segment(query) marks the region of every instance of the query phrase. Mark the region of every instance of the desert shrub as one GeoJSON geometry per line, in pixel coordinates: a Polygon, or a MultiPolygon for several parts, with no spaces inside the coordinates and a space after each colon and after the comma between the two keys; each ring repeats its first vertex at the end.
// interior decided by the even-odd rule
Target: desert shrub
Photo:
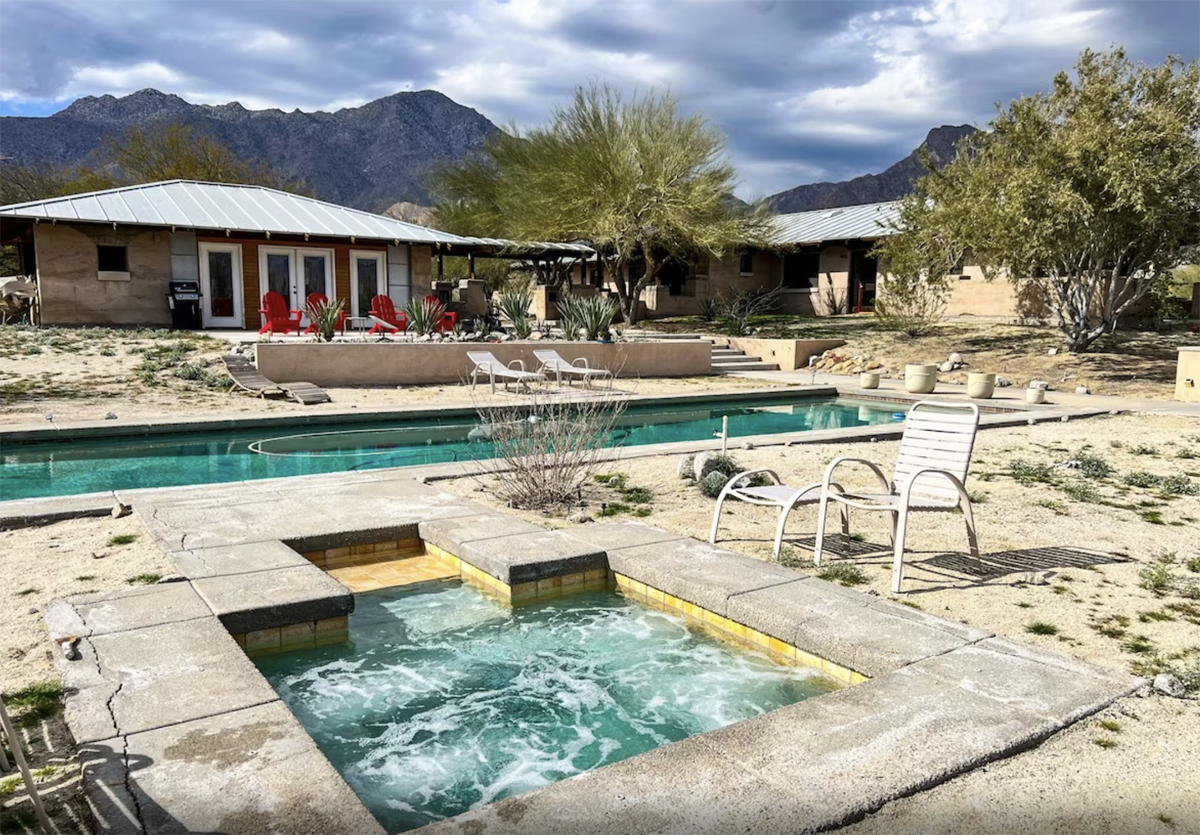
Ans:
{"type": "Polygon", "coordinates": [[[828,282],[822,294],[826,314],[832,316],[845,314],[849,308],[847,296],[844,292],[838,292],[833,283],[832,278],[829,278],[828,282]]]}
{"type": "Polygon", "coordinates": [[[611,335],[610,328],[617,311],[616,303],[604,296],[586,296],[564,295],[558,303],[560,322],[565,337],[569,340],[578,339],[581,331],[585,340],[609,339],[611,335]]]}
{"type": "Polygon", "coordinates": [[[864,571],[854,563],[837,561],[829,561],[816,570],[816,576],[820,579],[841,584],[845,586],[853,586],[867,583],[869,579],[864,571]]]}
{"type": "Polygon", "coordinates": [[[719,316],[723,324],[725,331],[735,336],[746,336],[752,332],[752,322],[755,317],[767,314],[775,307],[782,292],[782,286],[766,291],[754,290],[745,290],[719,296],[718,301],[719,316]]]}
{"type": "Polygon", "coordinates": [[[430,297],[412,298],[404,307],[404,313],[407,320],[408,331],[418,336],[430,336],[436,332],[441,322],[442,317],[445,312],[445,307],[440,301],[430,297]]]}
{"type": "Polygon", "coordinates": [[[533,302],[533,289],[527,284],[522,285],[510,285],[503,294],[498,296],[498,307],[503,316],[509,319],[513,326],[515,335],[520,339],[527,339],[532,332],[532,326],[529,320],[529,309],[533,302]]]}
{"type": "Polygon", "coordinates": [[[509,506],[526,509],[544,510],[575,504],[583,484],[593,478],[601,461],[601,455],[611,437],[616,422],[624,410],[624,401],[604,397],[575,402],[547,400],[535,394],[524,417],[505,407],[479,407],[478,412],[494,457],[477,462],[477,474],[491,475],[491,481],[483,485],[509,506]]]}
{"type": "Polygon", "coordinates": [[[875,314],[881,326],[885,329],[899,332],[911,338],[917,338],[930,332],[942,318],[947,305],[949,290],[946,281],[922,276],[896,275],[881,283],[881,288],[875,304],[875,314]]]}
{"type": "Polygon", "coordinates": [[[1079,472],[1087,478],[1098,479],[1106,478],[1114,474],[1115,470],[1103,457],[1080,449],[1072,458],[1079,463],[1079,472]]]}
{"type": "Polygon", "coordinates": [[[718,471],[712,471],[699,482],[699,488],[702,495],[712,499],[717,499],[722,490],[728,481],[730,476],[718,471]]]}
{"type": "Polygon", "coordinates": [[[1151,564],[1141,569],[1138,574],[1140,586],[1158,597],[1165,595],[1175,588],[1177,580],[1172,570],[1176,556],[1174,552],[1166,552],[1156,557],[1151,564]]]}
{"type": "Polygon", "coordinates": [[[344,300],[337,300],[306,306],[305,312],[320,342],[332,342],[338,326],[341,320],[341,316],[344,306],[344,300]]]}
{"type": "Polygon", "coordinates": [[[1029,485],[1036,483],[1052,483],[1054,479],[1054,471],[1051,465],[1034,463],[1017,458],[1008,465],[1009,475],[1020,484],[1029,485]]]}
{"type": "Polygon", "coordinates": [[[1075,501],[1083,503],[1098,503],[1100,500],[1100,495],[1094,486],[1086,481],[1078,480],[1069,480],[1061,486],[1062,491],[1068,496],[1075,501]]]}
{"type": "Polygon", "coordinates": [[[711,297],[703,298],[699,303],[699,315],[703,322],[714,322],[720,317],[720,304],[717,298],[711,297]]]}
{"type": "MultiPolygon", "coordinates": [[[[718,455],[709,457],[708,464],[704,467],[707,471],[699,483],[699,488],[702,494],[709,498],[717,498],[723,488],[731,478],[744,470],[744,466],[728,455],[718,455]]],[[[770,483],[770,479],[765,474],[759,473],[744,478],[738,486],[762,486],[770,483]]]]}
{"type": "Polygon", "coordinates": [[[1163,479],[1159,476],[1145,471],[1135,471],[1125,475],[1123,479],[1124,483],[1130,486],[1141,488],[1151,488],[1158,487],[1163,479]]]}
{"type": "Polygon", "coordinates": [[[1056,635],[1059,631],[1057,626],[1049,623],[1038,621],[1026,625],[1025,631],[1031,634],[1046,636],[1056,635]]]}
{"type": "Polygon", "coordinates": [[[1158,486],[1163,493],[1171,495],[1180,495],[1193,496],[1200,495],[1200,488],[1195,484],[1185,475],[1172,475],[1161,479],[1158,486]]]}

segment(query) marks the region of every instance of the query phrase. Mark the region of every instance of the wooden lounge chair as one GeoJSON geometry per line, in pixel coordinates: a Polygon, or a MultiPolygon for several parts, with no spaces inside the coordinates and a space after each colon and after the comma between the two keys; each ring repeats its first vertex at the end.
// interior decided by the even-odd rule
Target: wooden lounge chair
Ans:
{"type": "MultiPolygon", "coordinates": [[[[325,294],[319,292],[309,293],[306,299],[306,307],[309,309],[318,309],[329,304],[329,301],[325,294]]],[[[337,328],[345,336],[346,311],[342,309],[339,313],[337,328]]],[[[311,322],[304,331],[305,334],[310,334],[315,332],[316,328],[315,324],[311,322]]]]}
{"type": "Polygon", "coordinates": [[[505,391],[508,391],[508,382],[513,381],[517,383],[518,391],[523,387],[528,391],[530,382],[541,382],[545,380],[543,373],[527,371],[523,360],[514,360],[507,366],[500,362],[490,351],[468,351],[468,356],[474,364],[471,374],[471,387],[474,388],[479,374],[487,374],[493,394],[495,390],[495,382],[497,378],[502,380],[505,391]],[[516,369],[512,368],[513,364],[520,367],[516,369]]]}
{"type": "Polygon", "coordinates": [[[827,467],[821,487],[819,515],[814,557],[814,564],[820,565],[824,538],[826,509],[831,500],[843,505],[843,513],[852,508],[890,513],[892,518],[891,540],[894,551],[892,581],[892,591],[900,594],[903,577],[903,554],[909,513],[915,511],[952,511],[961,507],[967,530],[970,553],[977,560],[981,560],[970,498],[964,483],[968,471],[979,418],[979,408],[973,404],[956,404],[922,401],[915,404],[908,413],[897,459],[890,482],[876,465],[864,459],[849,457],[837,457],[827,467]],[[833,484],[833,475],[840,466],[851,463],[862,464],[871,470],[880,482],[880,492],[847,493],[833,484]]]}
{"type": "Polygon", "coordinates": [[[258,333],[280,333],[285,334],[291,331],[300,332],[303,311],[297,310],[289,310],[287,300],[280,294],[269,290],[262,298],[262,307],[259,311],[267,320],[258,333]]]}
{"type": "Polygon", "coordinates": [[[562,377],[566,374],[569,384],[575,376],[581,378],[585,385],[590,385],[591,380],[599,378],[612,378],[612,374],[608,369],[598,368],[590,368],[587,358],[579,358],[572,362],[567,362],[556,350],[550,349],[534,350],[534,357],[542,364],[539,370],[543,373],[554,373],[557,384],[561,385],[562,377]]]}
{"type": "Polygon", "coordinates": [[[407,321],[405,313],[396,311],[392,299],[386,295],[380,294],[373,297],[369,317],[375,323],[367,333],[384,335],[388,333],[407,332],[407,321]]]}
{"type": "Polygon", "coordinates": [[[313,384],[306,382],[277,383],[266,378],[250,361],[247,357],[240,355],[225,355],[222,359],[235,387],[261,397],[281,394],[304,405],[310,405],[332,401],[328,394],[313,384]]]}

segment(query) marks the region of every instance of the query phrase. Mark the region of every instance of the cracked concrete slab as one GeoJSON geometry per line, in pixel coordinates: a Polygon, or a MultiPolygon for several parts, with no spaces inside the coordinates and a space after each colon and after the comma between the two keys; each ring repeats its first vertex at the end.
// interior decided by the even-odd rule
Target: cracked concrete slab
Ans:
{"type": "Polygon", "coordinates": [[[733,596],[774,585],[797,582],[805,576],[788,568],[731,552],[691,539],[677,539],[610,551],[607,558],[612,571],[625,575],[722,616],[727,615],[728,602],[733,596]]]}
{"type": "Polygon", "coordinates": [[[814,578],[803,578],[797,582],[777,585],[730,597],[727,616],[815,655],[869,676],[878,676],[919,660],[944,653],[969,643],[989,637],[992,633],[922,614],[894,604],[889,605],[857,592],[814,578]]]}
{"type": "Polygon", "coordinates": [[[200,832],[220,832],[229,835],[255,835],[268,832],[280,835],[382,835],[383,830],[283,704],[276,702],[174,725],[94,745],[84,770],[85,781],[115,786],[131,803],[145,831],[165,835],[200,832]]]}
{"type": "Polygon", "coordinates": [[[339,582],[301,558],[304,565],[246,574],[214,576],[195,580],[192,584],[198,594],[230,633],[237,634],[347,615],[354,610],[354,596],[339,582]]]}
{"type": "Polygon", "coordinates": [[[607,562],[604,551],[579,540],[561,531],[539,531],[471,541],[460,544],[457,557],[509,585],[514,585],[567,574],[606,568],[607,562]]]}
{"type": "Polygon", "coordinates": [[[211,610],[187,582],[172,582],[79,596],[51,602],[46,609],[45,616],[51,640],[55,640],[69,636],[92,636],[212,616],[211,610]]]}
{"type": "Polygon", "coordinates": [[[58,663],[68,695],[66,717],[76,740],[82,743],[142,731],[277,700],[278,696],[215,617],[210,617],[96,636],[80,642],[80,660],[58,663]]]}
{"type": "Polygon", "coordinates": [[[279,541],[265,541],[238,545],[217,546],[169,552],[168,556],[182,575],[192,580],[210,577],[243,574],[274,569],[310,566],[309,562],[301,554],[279,541]]]}

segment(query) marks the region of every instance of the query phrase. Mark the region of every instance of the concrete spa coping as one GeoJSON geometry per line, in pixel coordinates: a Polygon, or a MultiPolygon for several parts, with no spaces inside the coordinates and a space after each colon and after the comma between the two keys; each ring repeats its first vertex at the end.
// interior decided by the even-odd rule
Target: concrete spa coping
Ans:
{"type": "Polygon", "coordinates": [[[73,641],[78,661],[55,654],[63,679],[67,722],[81,748],[84,782],[101,832],[378,833],[383,831],[243,651],[260,645],[253,636],[273,636],[275,651],[297,634],[309,646],[343,639],[354,596],[309,560],[386,548],[404,550],[419,538],[428,552],[459,568],[462,579],[507,599],[563,593],[608,578],[621,592],[796,663],[808,664],[851,686],[429,825],[429,833],[799,833],[830,829],[996,759],[1024,750],[1137,689],[1140,681],[633,521],[585,525],[565,531],[548,531],[395,473],[365,482],[246,483],[157,492],[138,501],[134,509],[182,575],[176,582],[54,601],[45,612],[51,639],[73,641]]]}

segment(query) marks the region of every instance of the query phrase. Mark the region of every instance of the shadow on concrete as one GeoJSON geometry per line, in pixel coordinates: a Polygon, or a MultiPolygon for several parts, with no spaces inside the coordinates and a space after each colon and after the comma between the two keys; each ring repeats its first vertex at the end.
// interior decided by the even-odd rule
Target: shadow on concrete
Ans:
{"type": "Polygon", "coordinates": [[[94,818],[95,831],[107,835],[133,835],[145,832],[178,833],[187,832],[186,828],[156,803],[144,792],[137,789],[137,774],[153,765],[153,758],[134,754],[126,755],[122,738],[80,745],[78,751],[88,803],[94,818]],[[145,822],[153,822],[149,829],[145,822]]]}

